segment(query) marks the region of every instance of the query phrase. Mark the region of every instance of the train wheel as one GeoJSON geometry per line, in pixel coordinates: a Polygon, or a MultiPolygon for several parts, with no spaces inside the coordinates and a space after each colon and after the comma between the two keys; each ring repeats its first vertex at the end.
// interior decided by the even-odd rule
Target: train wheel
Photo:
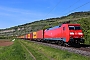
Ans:
{"type": "Polygon", "coordinates": [[[64,46],[67,47],[70,45],[68,43],[64,43],[64,46]]]}
{"type": "Polygon", "coordinates": [[[48,43],[49,43],[49,40],[45,41],[48,43]]]}
{"type": "Polygon", "coordinates": [[[58,45],[63,46],[64,43],[61,39],[59,42],[58,40],[58,45]]]}

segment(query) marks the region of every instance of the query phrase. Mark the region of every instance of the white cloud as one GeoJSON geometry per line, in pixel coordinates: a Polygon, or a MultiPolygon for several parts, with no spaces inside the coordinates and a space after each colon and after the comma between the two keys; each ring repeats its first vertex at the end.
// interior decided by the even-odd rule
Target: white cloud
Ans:
{"type": "Polygon", "coordinates": [[[38,11],[24,10],[24,9],[16,9],[16,8],[2,7],[2,6],[0,6],[0,24],[1,25],[0,28],[4,27],[3,28],[10,27],[10,26],[15,26],[16,25],[17,26],[17,25],[25,24],[26,23],[32,22],[37,20],[45,19],[56,16],[54,14],[49,14],[48,16],[46,16],[48,14],[44,12],[44,13],[39,11],[39,12],[38,11]],[[7,26],[5,27],[5,26],[7,26]],[[46,16],[46,17],[45,16],[46,16]],[[2,24],[1,24],[2,23],[2,24]]]}
{"type": "MultiPolygon", "coordinates": [[[[30,10],[24,10],[24,9],[15,9],[16,8],[0,7],[0,16],[3,16],[4,17],[5,16],[5,17],[12,17],[16,19],[17,18],[17,21],[19,19],[21,20],[22,19],[23,20],[27,18],[27,19],[32,19],[33,18],[35,20],[34,18],[37,18],[39,19],[42,18],[43,16],[45,16],[45,13],[42,13],[42,12],[30,11],[30,10]],[[21,19],[20,18],[21,18],[21,19]],[[23,19],[22,18],[23,18],[23,19]]],[[[38,20],[36,19],[36,20],[38,20]]]]}
{"type": "MultiPolygon", "coordinates": [[[[4,16],[14,17],[21,18],[19,17],[24,18],[25,18],[25,19],[30,17],[31,19],[34,18],[43,19],[47,18],[44,16],[48,14],[47,13],[40,12],[36,11],[27,10],[21,9],[17,9],[13,8],[5,7],[0,6],[0,11],[3,11],[1,12],[0,13],[0,15],[4,15],[2,16],[6,15],[4,16]]],[[[49,16],[46,17],[55,16],[56,15],[51,14],[50,13],[49,16]]],[[[38,19],[36,19],[36,20],[37,20],[38,19]]]]}

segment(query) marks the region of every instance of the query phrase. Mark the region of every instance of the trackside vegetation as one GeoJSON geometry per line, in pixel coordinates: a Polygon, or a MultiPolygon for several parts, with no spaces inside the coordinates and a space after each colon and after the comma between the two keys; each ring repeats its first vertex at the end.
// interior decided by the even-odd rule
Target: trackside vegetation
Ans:
{"type": "Polygon", "coordinates": [[[36,42],[32,42],[28,40],[15,39],[17,40],[15,40],[13,45],[0,47],[0,60],[34,60],[32,56],[31,57],[30,53],[28,53],[31,52],[32,54],[36,59],[37,60],[89,60],[90,58],[90,57],[87,57],[72,53],[65,51],[63,51],[59,49],[52,48],[48,46],[43,45],[35,43],[36,42]],[[29,52],[25,49],[25,47],[29,50],[29,52]]]}
{"type": "Polygon", "coordinates": [[[15,42],[14,40],[14,44],[10,46],[0,47],[0,60],[33,60],[33,59],[30,55],[21,45],[18,41],[17,39],[15,42]]]}
{"type": "Polygon", "coordinates": [[[36,58],[36,60],[89,60],[90,58],[90,57],[87,57],[76,54],[65,51],[60,50],[58,49],[52,48],[48,46],[43,45],[32,42],[23,40],[19,40],[29,49],[29,51],[33,52],[32,53],[36,58]]]}

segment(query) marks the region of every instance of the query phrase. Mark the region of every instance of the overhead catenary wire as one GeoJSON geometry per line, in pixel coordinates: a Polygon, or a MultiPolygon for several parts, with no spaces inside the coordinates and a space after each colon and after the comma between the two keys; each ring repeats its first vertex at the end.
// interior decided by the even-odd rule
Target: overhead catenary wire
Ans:
{"type": "MultiPolygon", "coordinates": [[[[85,5],[90,3],[90,1],[86,3],[70,11],[64,14],[65,15],[71,12],[84,6],[85,6],[85,5]]],[[[50,11],[47,15],[46,14],[44,18],[50,14],[50,12],[54,10],[59,4],[61,1],[60,1],[54,6],[55,7],[51,10],[50,11]]],[[[62,11],[64,11],[68,9],[78,3],[80,0],[77,1],[66,9],[62,11]]]]}
{"type": "Polygon", "coordinates": [[[62,0],[61,0],[52,8],[53,9],[49,11],[49,13],[46,14],[44,18],[49,15],[51,11],[53,11],[58,5],[62,0]]]}
{"type": "Polygon", "coordinates": [[[80,0],[77,1],[68,7],[64,10],[62,12],[67,10],[78,3],[80,0]]]}
{"type": "Polygon", "coordinates": [[[70,11],[64,14],[67,14],[71,12],[84,6],[90,3],[90,1],[86,3],[70,11]]]}

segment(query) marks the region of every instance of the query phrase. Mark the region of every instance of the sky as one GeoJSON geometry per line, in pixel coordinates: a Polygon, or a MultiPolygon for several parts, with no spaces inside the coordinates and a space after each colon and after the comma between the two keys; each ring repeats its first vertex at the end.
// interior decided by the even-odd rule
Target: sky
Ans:
{"type": "Polygon", "coordinates": [[[21,25],[26,23],[30,23],[35,21],[44,20],[49,18],[53,18],[65,16],[71,13],[75,12],[86,11],[90,11],[90,0],[0,0],[0,29],[10,28],[11,27],[21,25]]]}

